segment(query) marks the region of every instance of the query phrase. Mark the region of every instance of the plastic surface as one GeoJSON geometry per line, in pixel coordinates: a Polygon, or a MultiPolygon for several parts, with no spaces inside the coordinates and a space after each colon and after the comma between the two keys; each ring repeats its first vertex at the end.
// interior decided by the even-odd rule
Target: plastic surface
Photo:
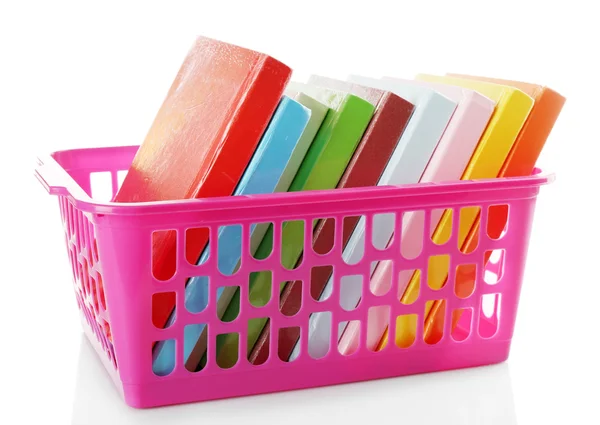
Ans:
{"type": "MultiPolygon", "coordinates": [[[[350,76],[349,81],[368,86],[391,91],[414,104],[415,108],[410,120],[397,145],[377,185],[396,185],[418,183],[456,108],[457,103],[429,88],[410,82],[376,80],[364,77],[350,76]]],[[[380,249],[385,248],[394,232],[394,217],[390,214],[375,215],[371,235],[367,236],[365,229],[365,218],[361,218],[343,252],[343,259],[348,264],[357,264],[364,256],[366,243],[371,243],[380,249]]],[[[315,314],[310,318],[309,329],[309,349],[312,355],[319,357],[324,356],[329,348],[329,329],[331,325],[329,314],[315,314]]],[[[357,275],[343,276],[339,296],[340,304],[347,309],[353,309],[360,299],[364,281],[368,282],[369,277],[377,263],[372,262],[369,275],[357,275]]],[[[333,280],[337,276],[331,276],[321,295],[320,300],[324,300],[332,296],[333,280]]],[[[301,349],[297,343],[290,358],[295,360],[301,349]]],[[[346,323],[342,322],[338,324],[338,335],[346,328],[346,323]]]]}
{"type": "MultiPolygon", "coordinates": [[[[310,110],[284,95],[234,193],[235,196],[286,191],[311,143],[314,132],[300,140],[310,119],[310,110]]],[[[221,273],[232,275],[239,264],[241,248],[241,230],[238,226],[220,227],[218,237],[218,267],[221,273]]],[[[185,306],[188,311],[196,313],[205,309],[208,304],[208,291],[209,281],[207,276],[196,276],[188,279],[185,294],[185,306]]],[[[174,368],[174,342],[157,344],[154,351],[154,372],[160,375],[168,374],[174,368]]],[[[205,327],[202,323],[186,327],[184,333],[184,357],[187,361],[192,349],[205,327]]],[[[253,252],[269,227],[265,223],[251,227],[251,252],[253,252]]],[[[207,246],[197,264],[201,264],[207,261],[210,255],[210,246],[207,246]]],[[[217,292],[218,299],[225,297],[231,299],[233,294],[224,293],[226,288],[220,287],[217,292]]],[[[176,311],[170,317],[166,327],[171,326],[176,319],[176,311]]]]}
{"type": "MultiPolygon", "coordinates": [[[[35,175],[50,194],[56,195],[65,231],[68,256],[73,272],[75,296],[89,337],[128,405],[136,407],[147,407],[318,386],[503,362],[508,357],[524,270],[535,201],[540,187],[553,177],[536,173],[529,177],[383,187],[332,190],[132,204],[98,202],[91,199],[90,173],[107,172],[111,177],[110,190],[116,191],[118,171],[128,169],[138,147],[67,150],[41,159],[35,175]],[[483,234],[475,251],[466,255],[459,251],[455,231],[446,245],[439,246],[425,236],[421,256],[411,260],[401,260],[399,239],[383,252],[367,244],[363,260],[354,266],[343,263],[338,238],[331,252],[324,255],[314,254],[307,242],[301,267],[294,270],[284,269],[280,263],[280,229],[283,221],[302,219],[311,223],[314,218],[331,217],[335,219],[337,236],[341,234],[343,217],[367,215],[367,234],[373,214],[420,210],[426,211],[426,226],[432,210],[478,205],[482,207],[481,226],[486,228],[488,206],[498,204],[510,204],[508,228],[502,238],[494,241],[483,234]],[[367,273],[371,261],[394,259],[414,268],[423,267],[430,255],[448,253],[453,264],[471,262],[481,266],[484,251],[505,249],[502,263],[502,276],[495,285],[479,284],[467,299],[456,298],[450,285],[437,292],[423,286],[419,297],[411,306],[398,303],[396,287],[384,296],[374,296],[366,290],[359,306],[352,311],[344,311],[339,304],[339,279],[334,280],[333,296],[321,303],[310,298],[307,282],[312,266],[332,264],[337,276],[367,273]],[[345,356],[334,349],[317,361],[306,354],[308,317],[315,312],[330,311],[334,322],[360,320],[365,327],[369,308],[383,305],[390,306],[390,317],[406,314],[418,314],[417,336],[411,347],[402,349],[391,343],[378,354],[368,350],[363,340],[354,355],[345,356]],[[248,285],[243,283],[240,314],[235,322],[223,323],[216,317],[216,303],[210,303],[202,313],[192,314],[185,310],[183,278],[205,274],[222,286],[239,284],[239,277],[260,270],[272,270],[274,282],[303,280],[303,301],[299,312],[291,318],[280,313],[277,298],[279,289],[276,284],[270,302],[262,308],[251,307],[248,301],[248,285]],[[242,262],[236,276],[223,276],[218,270],[215,256],[200,266],[190,264],[184,256],[178,256],[175,280],[167,282],[156,281],[151,272],[151,232],[170,228],[176,231],[178,251],[185,250],[185,230],[203,225],[209,227],[211,240],[217,237],[219,226],[242,224],[242,262]],[[462,308],[473,309],[467,326],[431,345],[423,341],[423,314],[426,300],[447,299],[445,327],[453,310],[462,308]],[[208,323],[208,360],[205,368],[198,373],[188,372],[183,361],[183,334],[185,325],[208,323]],[[246,358],[247,322],[255,317],[268,317],[273,331],[268,359],[261,365],[252,365],[246,358]],[[255,260],[249,253],[250,228],[252,223],[275,222],[274,254],[266,260],[255,260]],[[174,324],[166,329],[158,329],[152,323],[151,313],[153,293],[175,291],[178,315],[174,324]],[[152,342],[174,339],[177,354],[174,371],[165,377],[152,373],[152,342]],[[239,360],[233,368],[225,370],[216,365],[216,334],[240,332],[239,360]],[[289,364],[277,356],[277,334],[279,329],[291,326],[301,327],[301,356],[289,364]],[[491,294],[500,294],[501,312],[493,320],[481,312],[482,299],[491,294]]],[[[210,285],[209,299],[216,299],[216,285],[210,285]]]]}
{"type": "MultiPolygon", "coordinates": [[[[419,182],[440,182],[460,179],[494,111],[496,103],[488,98],[472,90],[441,84],[416,81],[410,81],[414,84],[420,84],[433,89],[457,102],[457,107],[419,182]]],[[[419,254],[421,236],[424,228],[423,224],[424,218],[423,214],[408,212],[401,217],[402,222],[401,235],[404,256],[414,257],[419,254]]],[[[411,275],[410,270],[394,270],[393,261],[384,261],[379,263],[370,277],[370,290],[376,294],[384,294],[389,291],[395,275],[401,275],[400,280],[404,281],[411,275]]],[[[368,349],[375,350],[388,324],[389,319],[384,308],[370,310],[366,342],[368,349]]],[[[356,350],[360,339],[360,326],[356,323],[349,323],[339,342],[339,348],[342,353],[350,353],[356,350]]],[[[437,224],[442,216],[443,209],[432,212],[431,222],[437,224]]],[[[384,78],[391,81],[408,81],[389,78],[384,78]]]]}

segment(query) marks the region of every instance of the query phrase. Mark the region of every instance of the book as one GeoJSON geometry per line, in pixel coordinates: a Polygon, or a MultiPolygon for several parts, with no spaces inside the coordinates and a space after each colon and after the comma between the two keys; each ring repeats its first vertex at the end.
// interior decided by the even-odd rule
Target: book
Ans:
{"type": "MultiPolygon", "coordinates": [[[[291,99],[284,96],[274,114],[257,148],[234,193],[235,196],[269,193],[273,192],[289,183],[296,170],[286,167],[291,162],[297,167],[308,148],[309,143],[299,146],[298,142],[310,118],[310,110],[291,99]]],[[[233,274],[238,264],[242,247],[242,232],[240,226],[225,226],[218,229],[218,244],[217,261],[219,272],[229,275],[233,274]]],[[[208,306],[208,292],[209,276],[196,276],[187,280],[185,291],[185,307],[188,312],[199,313],[208,306]]],[[[175,364],[175,348],[174,339],[168,342],[162,341],[154,346],[153,370],[158,376],[170,373],[175,364]]],[[[201,324],[184,326],[184,361],[187,361],[192,349],[205,327],[201,324]]],[[[210,245],[204,249],[198,264],[206,263],[210,254],[210,245]]],[[[171,326],[177,318],[175,309],[168,320],[167,327],[171,326]]],[[[225,288],[221,286],[217,292],[218,299],[222,296],[225,288]]],[[[251,233],[256,229],[255,225],[251,233]]]]}
{"type": "MultiPolygon", "coordinates": [[[[353,154],[356,147],[371,119],[375,109],[374,105],[356,96],[342,92],[324,89],[296,82],[288,84],[289,89],[304,93],[318,100],[331,108],[316,136],[290,187],[289,192],[330,189],[335,188],[353,154]]],[[[280,256],[282,266],[290,270],[295,266],[302,252],[304,244],[304,223],[299,221],[289,221],[283,223],[281,230],[281,252],[272,254],[280,256]]],[[[249,301],[254,305],[265,305],[271,296],[271,279],[277,283],[276,277],[267,271],[249,275],[249,301]]],[[[217,335],[216,351],[217,363],[222,369],[231,367],[238,361],[238,334],[217,335]]],[[[266,322],[264,318],[249,319],[248,325],[246,351],[241,357],[248,356],[266,322]]],[[[259,259],[267,258],[271,254],[273,247],[273,229],[271,225],[254,255],[259,259]]],[[[238,290],[227,308],[222,320],[228,322],[239,315],[240,295],[238,290]]],[[[209,359],[205,354],[198,365],[201,369],[209,359]]],[[[313,221],[312,229],[317,225],[313,221]]]]}
{"type": "MultiPolygon", "coordinates": [[[[539,156],[559,116],[566,101],[565,97],[548,87],[529,83],[501,79],[455,74],[446,74],[449,76],[510,86],[519,89],[534,99],[534,104],[497,177],[513,177],[530,175],[533,171],[539,156]]],[[[504,205],[498,205],[490,208],[488,212],[486,231],[491,238],[499,239],[506,226],[508,215],[508,208],[504,205]]],[[[443,322],[444,302],[438,300],[434,304],[426,320],[424,327],[425,339],[438,340],[443,329],[443,322]]],[[[476,268],[472,265],[464,265],[461,269],[461,274],[456,276],[455,291],[459,297],[465,297],[472,293],[476,279],[476,268]]],[[[468,234],[462,249],[463,251],[470,252],[478,245],[480,226],[478,219],[468,234]]],[[[455,329],[461,317],[461,311],[457,310],[452,316],[451,330],[455,329]]],[[[492,252],[485,252],[484,265],[489,261],[492,252]]]]}
{"type": "MultiPolygon", "coordinates": [[[[405,184],[418,182],[456,108],[456,103],[435,91],[418,84],[386,81],[357,76],[350,76],[349,81],[370,87],[391,91],[414,104],[415,108],[410,120],[387,165],[376,185],[380,186],[405,184]]],[[[327,313],[317,313],[310,316],[309,323],[308,351],[312,358],[319,358],[325,356],[330,348],[331,315],[327,313]]],[[[355,308],[360,300],[362,292],[363,275],[341,276],[340,281],[340,305],[347,310],[355,308]]],[[[365,248],[365,218],[361,217],[343,251],[343,259],[348,264],[357,264],[363,256],[365,248]]],[[[380,214],[373,217],[371,242],[376,248],[384,249],[393,235],[395,218],[393,214],[380,214]]],[[[333,275],[326,284],[320,299],[328,299],[333,290],[333,275]]],[[[336,330],[338,333],[337,342],[348,322],[340,322],[336,330]]],[[[300,347],[297,343],[289,360],[295,360],[300,353],[300,347]]],[[[370,276],[376,264],[365,264],[365,274],[370,276]]]]}
{"type": "MultiPolygon", "coordinates": [[[[472,89],[495,101],[497,106],[461,178],[463,180],[490,178],[497,176],[519,133],[533,106],[533,99],[520,90],[505,86],[450,77],[418,74],[416,80],[443,83],[472,89]]],[[[449,257],[440,255],[430,258],[428,266],[428,281],[421,283],[435,290],[443,287],[449,268],[449,257]]],[[[396,318],[396,346],[407,347],[414,341],[418,318],[414,315],[403,315],[396,318]]],[[[477,207],[461,208],[458,230],[459,246],[463,243],[479,212],[477,207]]],[[[411,304],[417,299],[419,290],[420,270],[413,273],[408,282],[399,282],[399,288],[406,288],[399,300],[404,304],[411,304]]],[[[452,229],[452,217],[449,211],[444,211],[432,236],[432,240],[438,244],[449,239],[452,229]]],[[[388,331],[386,330],[378,346],[378,351],[387,345],[388,331]]],[[[428,300],[422,320],[427,317],[433,304],[428,300]]]]}
{"type": "MultiPolygon", "coordinates": [[[[263,139],[270,132],[270,141],[269,148],[274,152],[265,152],[257,169],[264,168],[264,173],[249,176],[255,183],[250,182],[240,194],[275,193],[287,191],[316,135],[327,113],[329,108],[315,99],[302,93],[286,89],[285,95],[295,101],[288,101],[288,106],[295,105],[289,110],[277,111],[263,139]],[[309,118],[297,142],[290,151],[295,140],[298,136],[296,127],[304,121],[303,117],[299,116],[297,103],[309,111],[309,118]],[[289,155],[289,159],[283,158],[282,153],[289,155]]],[[[195,368],[206,351],[208,336],[206,326],[198,325],[195,332],[186,334],[184,340],[185,362],[187,368],[191,371],[195,368]]],[[[236,239],[229,250],[231,254],[225,257],[227,264],[222,264],[221,243],[219,240],[219,270],[228,274],[238,270],[240,262],[241,240],[236,239]]],[[[268,230],[268,223],[253,223],[251,230],[249,249],[250,255],[255,255],[259,245],[268,230]]],[[[217,316],[221,319],[235,292],[237,287],[230,286],[218,289],[217,297],[217,316]]],[[[199,302],[199,306],[203,308],[207,305],[208,294],[205,276],[202,280],[198,279],[197,283],[202,283],[201,295],[205,298],[199,302]]],[[[241,237],[239,228],[234,235],[241,237]]],[[[199,311],[198,307],[194,307],[191,311],[199,311]]],[[[262,139],[260,147],[264,143],[262,139]]],[[[247,170],[242,181],[246,177],[247,170]]]]}
{"type": "MultiPolygon", "coordinates": [[[[114,198],[114,202],[138,202],[174,200],[232,195],[264,131],[280,100],[292,72],[289,67],[267,55],[227,43],[199,36],[187,55],[145,139],[138,150],[119,190],[114,198]]],[[[161,281],[184,279],[176,274],[176,248],[178,235],[174,229],[153,233],[151,267],[154,278],[161,281]]],[[[175,292],[164,292],[154,295],[151,321],[160,328],[164,327],[175,306],[175,292]]],[[[208,232],[202,229],[189,229],[186,233],[185,255],[179,255],[195,265],[208,240],[208,232]]]]}
{"type": "MultiPolygon", "coordinates": [[[[410,81],[414,84],[419,84],[433,89],[457,103],[456,109],[419,181],[423,183],[451,181],[460,179],[492,115],[496,104],[490,99],[473,90],[443,84],[418,81],[410,81]]],[[[423,214],[411,211],[402,216],[401,245],[402,255],[408,258],[416,258],[421,249],[425,218],[423,214]]],[[[370,279],[370,291],[377,295],[384,295],[390,290],[395,280],[394,276],[400,275],[400,282],[410,276],[410,270],[401,270],[394,261],[384,260],[378,264],[370,279]]],[[[387,308],[375,308],[369,310],[367,321],[366,347],[374,352],[389,323],[389,313],[387,308]]],[[[343,354],[354,353],[360,344],[360,324],[351,321],[346,328],[339,342],[338,349],[343,354]]],[[[436,224],[442,216],[442,210],[435,210],[432,214],[431,223],[436,224]]],[[[409,81],[384,76],[383,80],[408,82],[409,81]]]]}
{"type": "MultiPolygon", "coordinates": [[[[414,108],[411,103],[390,92],[371,88],[340,80],[314,75],[307,80],[309,84],[336,90],[341,90],[360,97],[376,106],[375,112],[348,165],[337,186],[338,189],[374,186],[380,177],[409,120],[414,108]]],[[[335,237],[335,220],[330,218],[320,221],[315,229],[312,243],[314,251],[319,254],[325,254],[333,250],[335,237]]],[[[302,281],[294,281],[286,284],[280,296],[279,307],[282,314],[291,316],[298,312],[302,303],[302,281]]],[[[300,336],[300,329],[296,327],[288,327],[279,330],[277,338],[278,355],[280,359],[288,360],[293,348],[300,336]]],[[[263,364],[269,357],[271,329],[265,325],[252,351],[249,359],[252,364],[263,364]]],[[[310,284],[310,294],[313,299],[318,299],[331,274],[330,267],[316,267],[311,269],[310,284]]],[[[342,231],[341,242],[343,249],[358,221],[358,217],[345,217],[341,227],[342,231]]]]}

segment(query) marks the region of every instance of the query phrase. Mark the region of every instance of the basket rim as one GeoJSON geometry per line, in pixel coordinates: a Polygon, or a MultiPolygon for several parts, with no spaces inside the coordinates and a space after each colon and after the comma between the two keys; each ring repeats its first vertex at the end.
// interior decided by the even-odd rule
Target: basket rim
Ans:
{"type": "MultiPolygon", "coordinates": [[[[93,200],[61,165],[56,158],[68,154],[75,154],[85,151],[137,150],[138,146],[87,148],[58,151],[37,157],[37,166],[34,172],[35,176],[49,194],[66,197],[77,208],[83,211],[111,215],[135,215],[160,214],[182,212],[201,206],[203,211],[237,208],[266,207],[289,207],[309,203],[345,201],[359,201],[380,200],[384,198],[424,198],[442,195],[513,190],[532,189],[554,182],[556,177],[553,172],[545,172],[537,166],[529,176],[476,179],[442,182],[434,182],[354,188],[348,188],[249,195],[212,197],[211,198],[139,202],[131,203],[93,200]]],[[[517,199],[520,197],[509,197],[503,196],[502,199],[517,199]]]]}

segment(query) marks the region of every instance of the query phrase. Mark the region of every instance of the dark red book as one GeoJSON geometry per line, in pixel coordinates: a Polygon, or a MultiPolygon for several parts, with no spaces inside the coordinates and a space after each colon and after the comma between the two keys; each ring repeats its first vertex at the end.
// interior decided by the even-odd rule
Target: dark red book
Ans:
{"type": "MultiPolygon", "coordinates": [[[[115,198],[114,202],[135,202],[188,199],[232,195],[283,93],[291,74],[291,69],[268,55],[201,36],[196,41],[184,61],[144,141],[138,151],[120,189],[115,198]]],[[[157,280],[169,280],[176,273],[176,235],[174,231],[154,232],[152,247],[152,273],[157,280]]],[[[152,313],[154,326],[163,328],[175,306],[175,296],[171,292],[154,295],[152,313]]],[[[192,264],[196,263],[208,241],[208,233],[204,228],[186,232],[185,258],[192,264]]],[[[190,276],[178,276],[183,283],[190,276]]]]}
{"type": "MultiPolygon", "coordinates": [[[[356,84],[319,76],[310,76],[309,84],[346,92],[361,97],[376,106],[376,111],[355,152],[352,159],[336,188],[351,188],[375,186],[384,170],[413,112],[414,105],[392,93],[362,86],[356,84]]],[[[316,253],[326,254],[334,247],[335,223],[333,219],[320,220],[313,233],[313,248],[316,253]]],[[[285,315],[291,316],[298,312],[302,302],[302,281],[287,282],[280,296],[280,310],[285,315]]],[[[296,328],[280,329],[278,336],[278,354],[281,359],[287,360],[300,336],[300,331],[296,328]]],[[[319,298],[331,274],[331,267],[318,267],[311,270],[310,293],[315,300],[319,298]]],[[[269,356],[269,327],[267,324],[263,330],[248,359],[254,364],[263,364],[269,356]]],[[[345,247],[360,217],[349,217],[344,220],[342,241],[345,247]]]]}

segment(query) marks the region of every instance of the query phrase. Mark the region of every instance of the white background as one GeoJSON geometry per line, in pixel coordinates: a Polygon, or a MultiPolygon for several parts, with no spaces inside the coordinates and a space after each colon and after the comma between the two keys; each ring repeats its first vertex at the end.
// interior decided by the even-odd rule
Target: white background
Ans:
{"type": "Polygon", "coordinates": [[[532,424],[549,422],[599,423],[598,403],[599,353],[597,314],[600,280],[597,273],[599,232],[597,224],[599,143],[598,129],[600,67],[597,62],[600,33],[591,2],[571,0],[567,2],[483,1],[343,2],[177,1],[151,2],[64,2],[1,1],[0,12],[0,128],[1,222],[0,365],[0,423],[150,424],[155,423],[329,423],[333,422],[378,423],[385,420],[397,423],[532,424]],[[512,353],[507,363],[492,367],[137,412],[124,406],[80,331],[56,201],[46,194],[32,175],[35,155],[60,149],[141,143],[194,36],[201,34],[266,52],[296,69],[295,79],[304,80],[311,72],[344,79],[348,73],[411,78],[417,72],[438,73],[453,72],[509,78],[548,85],[567,97],[567,103],[538,164],[557,173],[557,182],[543,189],[539,198],[512,353]]]}

